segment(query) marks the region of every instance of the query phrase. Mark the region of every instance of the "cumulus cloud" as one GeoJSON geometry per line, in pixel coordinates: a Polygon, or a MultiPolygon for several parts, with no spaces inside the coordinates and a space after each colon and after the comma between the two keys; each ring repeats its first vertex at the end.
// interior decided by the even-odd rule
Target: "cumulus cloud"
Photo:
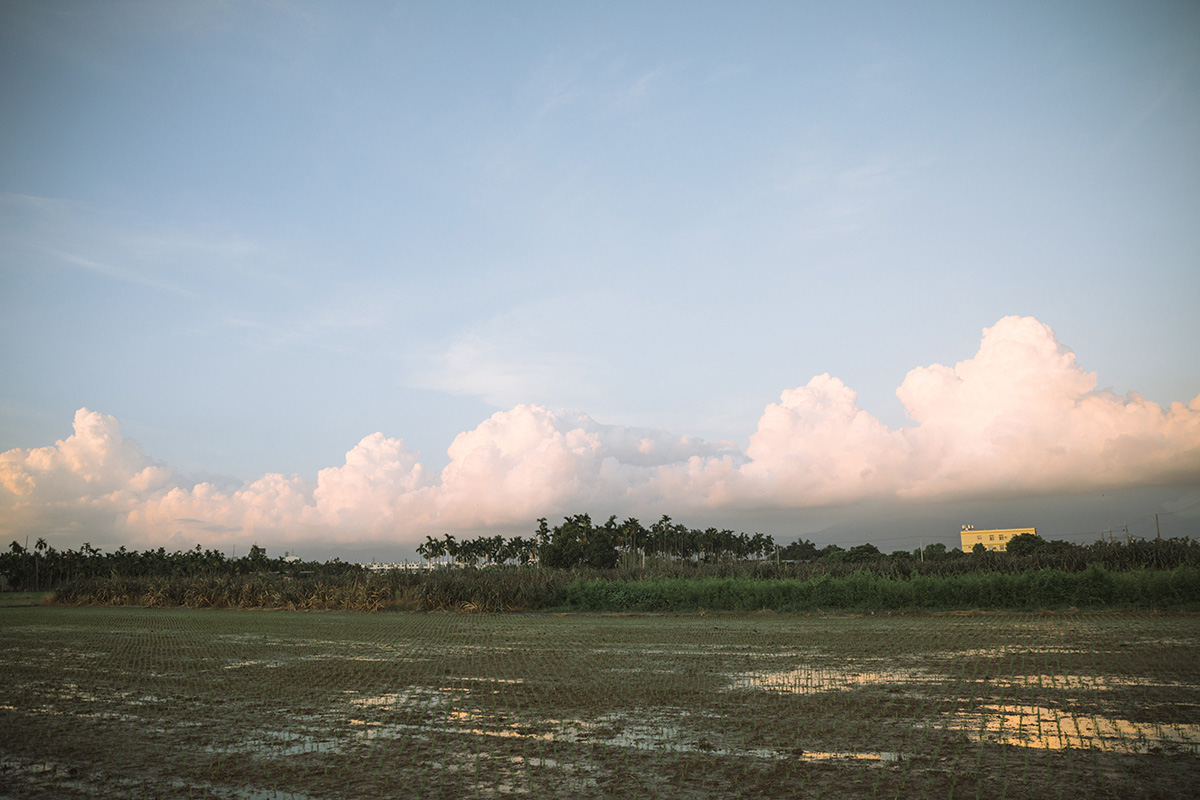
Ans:
{"type": "Polygon", "coordinates": [[[1121,487],[1200,484],[1200,397],[1164,408],[1135,394],[1121,396],[1096,388],[1096,376],[1084,370],[1050,328],[1033,318],[1006,317],[984,332],[977,354],[952,366],[935,364],[911,370],[897,391],[913,423],[893,430],[859,407],[856,392],[831,374],[819,375],[767,405],[745,451],[659,430],[601,424],[582,413],[523,404],[495,414],[449,444],[449,464],[436,475],[399,439],[372,433],[348,451],[344,464],[320,470],[315,481],[273,473],[237,487],[188,482],[123,436],[116,418],[84,408],[76,413],[72,435],[48,447],[0,453],[0,534],[17,536],[51,529],[92,541],[152,546],[191,538],[208,544],[390,541],[409,545],[431,532],[529,526],[536,517],[575,512],[659,514],[718,509],[812,507],[872,499],[917,501],[961,497],[1040,495],[1121,487]]]}
{"type": "Polygon", "coordinates": [[[803,498],[808,505],[838,502],[893,490],[910,451],[902,433],[890,429],[857,405],[857,394],[838,379],[824,373],[811,379],[807,385],[782,392],[780,402],[767,405],[747,448],[748,463],[740,469],[746,492],[753,497],[786,503],[789,498],[803,498]]]}
{"type": "Polygon", "coordinates": [[[991,491],[1061,491],[1185,481],[1200,478],[1200,396],[1187,406],[1175,401],[1166,409],[1133,393],[1124,397],[1096,388],[1096,376],[1076,364],[1074,354],[1059,342],[1050,327],[1032,318],[1006,317],[985,332],[977,355],[950,368],[938,364],[910,371],[897,393],[917,425],[904,431],[913,453],[910,477],[899,490],[907,497],[991,491]]]}
{"type": "Polygon", "coordinates": [[[935,364],[910,371],[896,393],[915,424],[891,430],[858,406],[856,393],[831,375],[816,376],[806,386],[783,392],[780,401],[766,407],[745,454],[750,459],[731,476],[740,499],[786,506],[809,506],[878,497],[941,499],[950,497],[1077,492],[1093,489],[1194,482],[1200,479],[1200,397],[1187,406],[1177,402],[1166,409],[1135,394],[1124,397],[1096,388],[1096,376],[1077,365],[1074,353],[1060,342],[1050,327],[1033,318],[1011,316],[984,330],[977,355],[951,367],[935,364]]]}
{"type": "Polygon", "coordinates": [[[380,532],[381,526],[395,524],[400,499],[409,497],[431,482],[426,469],[418,460],[418,454],[405,448],[403,440],[389,438],[378,432],[361,440],[347,455],[344,466],[323,469],[319,472],[313,498],[319,519],[342,528],[359,528],[380,532]]]}
{"type": "Polygon", "coordinates": [[[5,536],[44,524],[49,514],[64,512],[89,518],[94,541],[157,544],[191,536],[211,544],[257,540],[276,542],[390,540],[411,541],[426,532],[505,525],[528,525],[534,518],[597,505],[616,508],[661,465],[717,456],[731,448],[657,430],[600,424],[583,413],[555,411],[536,405],[521,405],[490,417],[473,430],[460,434],[448,448],[450,461],[440,474],[432,474],[402,441],[374,432],[348,451],[344,465],[319,470],[315,483],[295,475],[270,474],[232,489],[207,482],[188,484],[171,470],[150,460],[135,441],[122,437],[116,418],[83,408],[76,414],[74,434],[53,446],[0,453],[0,507],[12,511],[0,525],[5,536]]]}
{"type": "Polygon", "coordinates": [[[672,435],[664,431],[601,424],[578,412],[555,412],[540,406],[523,405],[496,414],[472,431],[460,434],[447,450],[451,460],[442,473],[438,499],[438,519],[464,521],[470,524],[490,524],[526,520],[572,508],[628,506],[636,489],[648,482],[660,467],[694,458],[714,458],[728,447],[672,435]]]}
{"type": "Polygon", "coordinates": [[[75,413],[73,434],[52,446],[25,450],[14,449],[0,455],[0,486],[20,502],[25,498],[51,496],[59,500],[101,496],[111,493],[130,492],[139,494],[152,491],[170,483],[174,476],[171,469],[148,458],[136,443],[121,436],[119,422],[113,417],[82,408],[75,413]]]}

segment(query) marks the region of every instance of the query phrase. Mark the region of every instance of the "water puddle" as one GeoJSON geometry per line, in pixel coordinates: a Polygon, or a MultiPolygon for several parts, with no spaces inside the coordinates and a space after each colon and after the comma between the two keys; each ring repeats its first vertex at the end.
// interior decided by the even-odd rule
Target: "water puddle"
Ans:
{"type": "Polygon", "coordinates": [[[459,687],[433,687],[414,685],[395,692],[373,695],[358,696],[357,691],[349,690],[344,691],[351,706],[358,709],[377,708],[401,708],[423,710],[431,710],[449,706],[455,697],[460,697],[470,693],[470,689],[459,687]]]}
{"type": "Polygon", "coordinates": [[[1190,688],[1191,684],[1134,677],[1070,674],[1025,674],[978,677],[969,676],[948,676],[923,668],[897,669],[847,669],[809,665],[786,671],[758,671],[739,673],[733,676],[728,688],[734,690],[755,689],[779,693],[800,694],[815,694],[834,691],[844,691],[872,685],[905,686],[936,683],[942,684],[949,681],[985,684],[999,688],[1064,690],[1101,692],[1132,688],[1190,688]]]}
{"type": "MultiPolygon", "coordinates": [[[[622,713],[603,715],[593,719],[543,719],[514,721],[475,710],[442,710],[435,719],[414,723],[402,723],[351,717],[342,736],[329,736],[330,723],[315,724],[302,732],[264,731],[235,749],[241,752],[260,752],[270,757],[312,752],[342,752],[354,745],[412,737],[432,739],[448,736],[463,736],[609,747],[668,754],[701,754],[770,760],[802,758],[806,760],[851,760],[884,763],[900,761],[900,754],[888,752],[867,752],[781,751],[771,748],[749,748],[720,740],[711,716],[679,710],[655,709],[653,723],[622,713]],[[310,733],[316,728],[327,732],[323,738],[310,733]]],[[[403,697],[419,697],[425,710],[441,705],[445,697],[437,690],[414,686],[423,690],[409,694],[401,693],[351,699],[351,703],[370,710],[403,704],[403,697]]],[[[553,759],[526,759],[528,766],[554,766],[553,759]]]]}
{"type": "Polygon", "coordinates": [[[283,667],[286,662],[280,659],[273,659],[269,660],[248,660],[235,662],[225,665],[225,669],[229,670],[256,667],[268,668],[271,669],[283,667]]]}
{"type": "Polygon", "coordinates": [[[1081,749],[1095,749],[1105,752],[1128,754],[1141,754],[1156,749],[1171,749],[1195,754],[1200,752],[1200,725],[1184,725],[1135,722],[1035,706],[993,705],[985,706],[982,713],[959,717],[946,728],[962,731],[977,741],[1048,750],[1081,749]]]}
{"type": "MultiPolygon", "coordinates": [[[[796,759],[819,761],[850,760],[881,763],[896,763],[903,757],[895,752],[835,752],[796,750],[787,753],[771,748],[745,748],[718,741],[703,729],[667,723],[638,723],[617,715],[608,715],[591,721],[577,720],[541,720],[535,724],[515,723],[504,725],[487,725],[488,720],[480,713],[454,712],[449,716],[457,725],[419,724],[390,724],[352,719],[351,723],[364,728],[357,734],[360,740],[367,741],[398,738],[405,735],[434,736],[461,735],[570,744],[584,744],[667,754],[696,754],[769,760],[796,759]]],[[[553,766],[552,759],[528,759],[530,765],[553,766]]]]}
{"type": "MultiPolygon", "coordinates": [[[[977,741],[1049,750],[1094,748],[1106,752],[1132,754],[1145,753],[1155,749],[1170,749],[1192,753],[1200,753],[1200,725],[1137,723],[1105,715],[1033,705],[988,705],[979,713],[955,717],[945,726],[947,730],[963,731],[977,741]]],[[[734,676],[729,685],[730,690],[759,690],[773,693],[810,695],[851,690],[868,686],[884,686],[890,691],[911,691],[913,687],[947,681],[946,677],[922,669],[874,671],[804,667],[787,671],[742,673],[734,676]]],[[[1030,674],[983,678],[966,678],[966,683],[983,684],[995,689],[1067,691],[1101,693],[1130,688],[1182,688],[1189,684],[1107,676],[1030,674]]]]}
{"type": "MultiPolygon", "coordinates": [[[[1100,692],[1131,688],[1183,688],[1191,685],[1173,681],[1164,682],[1134,677],[1128,678],[1098,675],[1081,675],[1068,673],[1059,675],[1043,674],[1019,675],[986,679],[986,682],[999,686],[1015,688],[1038,688],[1058,690],[1093,691],[1100,692]]],[[[981,682],[985,679],[975,679],[981,682]]]]}
{"type": "Polygon", "coordinates": [[[729,690],[759,690],[776,693],[809,695],[838,691],[847,691],[866,686],[876,686],[899,687],[912,684],[922,684],[939,679],[931,673],[920,669],[870,671],[815,667],[803,667],[791,670],[770,672],[759,671],[740,673],[734,676],[729,685],[729,690]]]}
{"type": "Polygon", "coordinates": [[[292,756],[313,753],[341,753],[344,749],[344,742],[324,736],[318,736],[302,729],[298,731],[270,730],[258,730],[251,737],[231,743],[210,745],[203,748],[205,752],[227,755],[234,754],[247,754],[268,758],[292,756]]]}

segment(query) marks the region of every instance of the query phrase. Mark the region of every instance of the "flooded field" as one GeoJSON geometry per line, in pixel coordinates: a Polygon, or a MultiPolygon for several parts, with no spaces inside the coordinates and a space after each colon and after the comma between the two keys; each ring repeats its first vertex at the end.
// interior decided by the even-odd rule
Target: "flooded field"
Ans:
{"type": "Polygon", "coordinates": [[[1013,797],[1184,797],[1200,784],[1200,616],[1136,613],[926,615],[886,617],[723,617],[289,613],[0,606],[0,798],[126,797],[299,798],[380,797],[1013,797]]]}

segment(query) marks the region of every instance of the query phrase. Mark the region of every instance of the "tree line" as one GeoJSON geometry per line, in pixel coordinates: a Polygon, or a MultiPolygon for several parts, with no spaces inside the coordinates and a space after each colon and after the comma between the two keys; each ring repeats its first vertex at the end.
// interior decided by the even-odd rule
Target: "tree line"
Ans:
{"type": "Polygon", "coordinates": [[[198,544],[192,549],[169,552],[164,547],[140,552],[128,550],[124,545],[108,554],[86,542],[77,550],[57,550],[40,537],[28,548],[13,540],[6,551],[0,552],[0,578],[10,591],[51,591],[70,581],[102,577],[187,577],[204,574],[249,575],[268,573],[299,575],[335,576],[362,570],[359,565],[342,562],[338,559],[322,562],[293,560],[284,556],[269,558],[265,549],[255,544],[242,557],[231,557],[213,549],[204,549],[198,544]]]}
{"type": "MultiPolygon", "coordinates": [[[[1200,567],[1200,541],[1184,538],[1094,542],[1084,545],[1023,534],[1009,541],[1007,552],[977,550],[967,553],[938,542],[913,551],[899,550],[886,555],[872,544],[821,546],[803,538],[779,547],[770,535],[737,533],[718,528],[688,528],[665,515],[647,528],[634,518],[595,523],[588,514],[575,514],[552,526],[542,517],[531,536],[488,536],[459,540],[450,534],[428,538],[416,549],[431,565],[451,563],[477,572],[585,571],[598,575],[610,573],[626,580],[658,575],[676,577],[742,576],[753,578],[807,578],[824,575],[847,576],[859,571],[896,579],[925,575],[943,576],[981,572],[1015,573],[1049,569],[1075,573],[1095,564],[1112,571],[1200,567]]],[[[320,562],[268,556],[266,550],[256,545],[239,558],[201,547],[170,552],[163,548],[138,552],[121,547],[107,554],[85,542],[78,550],[57,550],[40,537],[31,548],[14,541],[0,555],[0,587],[17,591],[50,591],[74,581],[104,578],[126,578],[273,575],[283,579],[343,580],[361,577],[368,568],[336,559],[320,562]]]]}
{"type": "Polygon", "coordinates": [[[602,524],[595,524],[588,513],[565,517],[562,523],[551,528],[545,518],[539,518],[537,529],[532,537],[483,536],[460,541],[448,532],[438,539],[429,535],[416,552],[428,561],[437,562],[447,559],[460,565],[536,565],[548,568],[571,569],[576,568],[611,569],[620,566],[644,566],[648,560],[688,561],[700,564],[763,559],[777,550],[772,537],[757,533],[751,535],[718,528],[694,529],[674,522],[667,514],[647,528],[634,517],[619,523],[614,515],[602,524]]]}
{"type": "MultiPolygon", "coordinates": [[[[779,558],[791,562],[824,560],[828,562],[861,563],[885,558],[905,560],[910,558],[920,561],[938,561],[963,556],[963,551],[958,548],[949,549],[944,543],[936,542],[911,551],[899,550],[886,555],[875,545],[868,543],[853,546],[847,549],[835,544],[829,544],[820,548],[812,542],[805,539],[799,539],[779,550],[779,558]]],[[[1060,553],[1078,546],[1062,540],[1046,540],[1034,534],[1021,534],[1008,541],[1007,554],[1018,558],[1040,552],[1060,553]]],[[[985,546],[977,543],[970,553],[985,556],[989,552],[985,546]]]]}

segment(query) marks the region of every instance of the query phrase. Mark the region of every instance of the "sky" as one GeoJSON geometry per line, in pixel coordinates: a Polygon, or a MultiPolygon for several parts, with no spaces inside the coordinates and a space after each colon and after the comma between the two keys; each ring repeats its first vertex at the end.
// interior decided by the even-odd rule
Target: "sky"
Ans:
{"type": "Polygon", "coordinates": [[[44,537],[53,546],[266,548],[314,557],[401,559],[428,535],[529,534],[539,517],[628,515],[847,545],[871,541],[887,552],[934,540],[956,545],[958,528],[1036,526],[1046,536],[1088,542],[1106,531],[1197,536],[1200,520],[1200,7],[1191,2],[563,3],[70,2],[3,0],[0,20],[0,540],[44,537]]]}

